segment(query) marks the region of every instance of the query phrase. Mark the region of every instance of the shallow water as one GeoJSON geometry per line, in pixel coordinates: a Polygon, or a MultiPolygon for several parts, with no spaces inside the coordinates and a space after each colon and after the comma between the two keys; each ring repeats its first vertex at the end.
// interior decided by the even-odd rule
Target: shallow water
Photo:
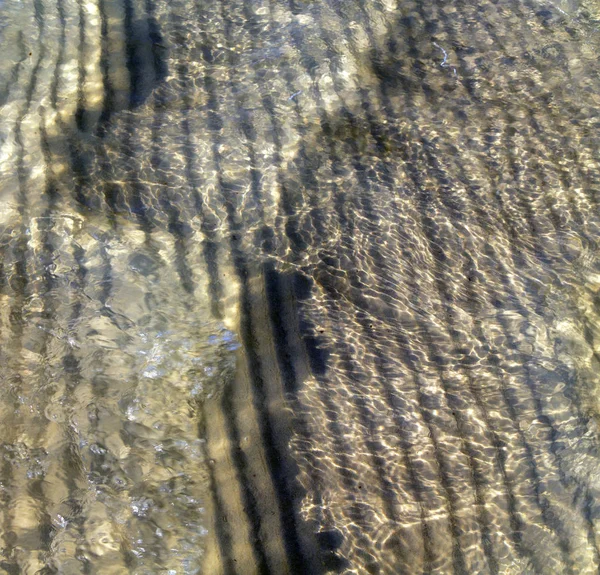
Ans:
{"type": "Polygon", "coordinates": [[[599,303],[600,99],[600,8],[595,0],[301,1],[6,0],[0,4],[0,449],[0,573],[343,574],[594,573],[600,569],[599,303]]]}

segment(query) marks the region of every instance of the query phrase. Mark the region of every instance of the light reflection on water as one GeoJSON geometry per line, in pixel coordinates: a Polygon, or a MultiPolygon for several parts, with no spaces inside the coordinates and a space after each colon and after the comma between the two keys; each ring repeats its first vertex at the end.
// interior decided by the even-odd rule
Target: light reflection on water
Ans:
{"type": "Polygon", "coordinates": [[[8,573],[274,573],[494,573],[593,573],[600,566],[598,394],[599,280],[598,13],[597,2],[477,1],[259,1],[155,3],[151,0],[9,0],[0,5],[0,201],[0,571],[8,573]]]}

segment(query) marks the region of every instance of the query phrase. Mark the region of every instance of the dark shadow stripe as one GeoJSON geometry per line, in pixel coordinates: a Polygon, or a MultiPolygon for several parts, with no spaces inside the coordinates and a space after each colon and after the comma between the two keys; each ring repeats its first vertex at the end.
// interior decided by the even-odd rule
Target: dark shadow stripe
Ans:
{"type": "MultiPolygon", "coordinates": [[[[193,82],[188,66],[189,54],[182,53],[176,71],[182,91],[182,115],[181,126],[184,137],[184,141],[181,147],[185,161],[185,176],[187,185],[191,193],[195,209],[200,219],[200,230],[202,234],[203,256],[209,278],[209,292],[211,303],[211,311],[214,317],[220,320],[223,316],[222,308],[223,288],[219,275],[220,273],[218,264],[219,246],[218,228],[220,224],[217,217],[212,213],[201,192],[202,187],[196,172],[195,163],[196,153],[193,143],[193,137],[190,122],[190,111],[194,105],[191,97],[193,82]]],[[[199,36],[200,47],[202,51],[202,61],[209,71],[212,64],[212,57],[208,44],[205,30],[206,22],[203,16],[201,7],[195,3],[194,7],[200,27],[199,36]]],[[[213,109],[216,104],[216,95],[208,89],[212,80],[209,73],[204,79],[204,87],[209,98],[208,109],[208,129],[214,129],[221,124],[213,109]]],[[[174,33],[174,46],[186,46],[185,34],[179,16],[170,11],[170,20],[174,33]]]]}
{"type": "MultiPolygon", "coordinates": [[[[148,192],[147,186],[139,178],[138,157],[139,147],[136,141],[136,115],[132,112],[145,101],[145,89],[149,81],[143,79],[149,70],[144,61],[140,46],[147,42],[151,38],[139,37],[140,24],[135,19],[133,0],[123,0],[124,15],[125,49],[126,65],[130,81],[128,111],[123,120],[124,128],[120,149],[125,161],[124,169],[127,175],[126,196],[129,211],[137,221],[140,228],[146,235],[146,241],[150,242],[150,235],[154,226],[152,219],[152,211],[146,203],[148,192]]],[[[153,58],[157,55],[153,45],[153,58]]]]}
{"type": "MultiPolygon", "coordinates": [[[[60,195],[57,182],[51,170],[51,164],[52,160],[48,136],[46,129],[45,111],[43,107],[40,108],[40,145],[44,162],[45,178],[45,183],[44,194],[46,198],[47,206],[43,218],[51,219],[55,213],[60,195]]],[[[42,236],[42,244],[45,261],[43,262],[45,275],[44,279],[48,290],[51,290],[55,284],[54,277],[47,267],[53,263],[52,253],[53,254],[52,246],[48,243],[52,225],[47,225],[42,236]]]]}
{"type": "MultiPolygon", "coordinates": [[[[282,289],[290,298],[292,288],[285,279],[283,286],[281,276],[270,262],[263,266],[271,327],[279,370],[287,404],[292,408],[294,415],[294,431],[305,445],[311,441],[307,422],[297,395],[300,386],[290,347],[291,337],[290,331],[284,327],[283,318],[288,317],[295,322],[295,313],[287,311],[283,302],[282,289]]],[[[245,136],[251,174],[251,192],[257,206],[259,221],[264,221],[264,214],[262,202],[262,184],[256,164],[255,153],[256,132],[252,122],[252,116],[246,109],[244,91],[235,89],[236,84],[233,80],[231,88],[235,93],[240,129],[245,136]]],[[[265,80],[259,69],[255,69],[254,80],[263,108],[267,115],[271,128],[271,135],[274,147],[273,159],[277,169],[277,183],[283,196],[283,212],[289,214],[289,204],[283,173],[280,135],[281,129],[275,113],[275,105],[265,85],[265,80]]],[[[323,480],[321,466],[315,458],[307,454],[308,474],[311,487],[311,497],[316,503],[317,521],[325,533],[333,532],[331,524],[323,514],[322,501],[320,495],[323,491],[323,480]]],[[[243,26],[250,34],[253,52],[260,53],[259,38],[260,22],[247,1],[242,6],[243,26]]],[[[275,248],[274,240],[275,231],[263,224],[256,234],[256,245],[260,245],[267,256],[273,255],[275,248]]],[[[324,566],[341,568],[344,563],[330,548],[322,558],[324,566]]],[[[288,477],[296,476],[295,470],[287,470],[288,477]]],[[[296,242],[295,234],[292,230],[292,241],[296,242]]],[[[290,235],[290,226],[286,226],[286,230],[290,235]]],[[[287,87],[291,86],[288,75],[287,87]]],[[[311,551],[304,549],[305,553],[311,551]]]]}
{"type": "MultiPolygon", "coordinates": [[[[0,237],[0,294],[5,294],[8,286],[8,281],[6,265],[6,256],[8,245],[7,247],[8,239],[5,237],[0,237]]],[[[0,329],[0,335],[2,333],[0,329]]]]}
{"type": "MultiPolygon", "coordinates": [[[[260,535],[261,527],[261,518],[256,495],[250,487],[251,483],[251,475],[246,457],[240,448],[241,438],[234,415],[235,411],[231,390],[225,390],[221,402],[221,408],[225,416],[228,440],[231,447],[230,456],[234,464],[237,474],[245,513],[249,528],[252,534],[250,543],[254,560],[257,566],[257,572],[261,575],[268,575],[271,571],[268,565],[267,553],[260,535]]],[[[261,418],[267,415],[260,413],[261,418]]],[[[223,554],[226,548],[221,548],[223,554]]],[[[244,338],[243,343],[248,345],[244,338]]]]}
{"type": "MultiPolygon", "coordinates": [[[[57,278],[53,272],[55,267],[55,251],[51,239],[56,211],[60,196],[57,183],[51,171],[51,156],[46,129],[45,112],[41,107],[40,112],[40,146],[43,158],[45,171],[45,187],[44,192],[46,204],[46,208],[37,225],[42,228],[41,239],[41,248],[38,262],[41,268],[42,281],[41,286],[42,312],[41,317],[44,330],[44,338],[39,353],[41,357],[40,365],[44,366],[49,362],[48,347],[53,322],[56,318],[57,303],[56,296],[56,290],[58,286],[57,278]]],[[[36,498],[41,503],[44,510],[39,526],[41,538],[45,543],[44,551],[48,552],[51,548],[53,528],[50,516],[47,511],[48,504],[40,484],[36,498]]],[[[69,494],[74,487],[71,474],[66,475],[69,494]]],[[[51,390],[44,399],[50,402],[52,394],[51,390]]]]}
{"type": "MultiPolygon", "coordinates": [[[[196,290],[193,275],[187,260],[187,244],[190,234],[189,225],[181,219],[181,211],[171,199],[166,177],[164,182],[160,182],[159,203],[166,213],[168,220],[168,229],[175,241],[176,262],[175,262],[181,285],[187,293],[192,293],[196,290]]],[[[224,519],[226,515],[221,493],[215,477],[214,469],[211,464],[206,442],[202,442],[202,450],[206,462],[206,471],[209,481],[209,487],[215,518],[213,525],[223,571],[223,575],[233,575],[237,572],[232,553],[232,544],[231,535],[224,519]]],[[[159,135],[163,123],[161,113],[166,107],[165,84],[156,89],[154,103],[151,143],[152,148],[151,165],[156,175],[165,170],[160,152],[159,135]]],[[[153,67],[156,78],[165,78],[167,71],[161,52],[164,48],[162,36],[156,20],[154,2],[146,0],[145,6],[148,16],[153,57],[153,67]]],[[[201,412],[198,424],[198,437],[207,438],[207,417],[203,404],[198,404],[201,412]]],[[[219,304],[215,290],[209,290],[212,310],[218,309],[219,304]]],[[[187,142],[191,149],[190,140],[191,135],[188,127],[187,142]]],[[[189,75],[184,72],[182,80],[188,81],[189,75]]],[[[178,45],[173,48],[173,53],[177,54],[178,45]]],[[[213,273],[218,276],[218,270],[213,268],[213,273]]]]}
{"type": "Polygon", "coordinates": [[[147,17],[147,21],[149,37],[151,43],[152,65],[155,82],[159,82],[165,79],[168,73],[168,66],[166,60],[166,48],[160,26],[156,16],[156,6],[154,0],[145,0],[145,9],[147,17]]]}
{"type": "Polygon", "coordinates": [[[70,162],[74,183],[73,187],[75,200],[86,211],[96,211],[100,209],[103,201],[107,208],[107,216],[113,228],[117,227],[116,214],[118,207],[124,204],[124,195],[121,184],[115,176],[113,167],[105,146],[104,140],[111,127],[111,119],[115,110],[115,91],[110,78],[110,52],[109,19],[106,0],[98,0],[98,5],[100,18],[101,50],[99,66],[101,71],[103,86],[103,97],[101,110],[95,132],[98,141],[94,145],[92,151],[83,149],[84,140],[78,138],[77,134],[69,134],[67,140],[70,162]],[[94,194],[94,187],[92,183],[91,170],[94,159],[97,163],[98,168],[94,178],[98,195],[94,194]]]}
{"type": "MultiPolygon", "coordinates": [[[[78,475],[85,477],[88,482],[97,483],[97,477],[107,466],[100,450],[89,447],[90,468],[86,471],[82,458],[77,437],[72,437],[68,452],[70,456],[65,462],[72,468],[71,478],[78,475]]],[[[85,264],[86,258],[86,252],[76,241],[72,241],[72,253],[77,266],[75,270],[76,281],[72,285],[78,300],[86,296],[85,289],[87,284],[88,270],[85,264]]],[[[63,358],[62,362],[67,384],[67,388],[72,398],[76,389],[82,381],[80,360],[70,348],[63,358]]],[[[74,484],[69,490],[70,495],[69,503],[73,510],[73,521],[78,530],[80,537],[85,538],[85,501],[78,497],[79,491],[74,484]]],[[[91,383],[93,400],[90,406],[91,433],[90,439],[96,446],[97,428],[99,418],[97,410],[98,399],[104,396],[106,387],[102,384],[98,385],[94,378],[91,383]]],[[[83,306],[82,301],[76,301],[71,305],[72,309],[69,321],[69,328],[76,327],[79,323],[83,306]]],[[[105,284],[107,274],[105,269],[103,276],[103,285],[99,299],[105,307],[111,286],[105,284]]],[[[93,562],[84,555],[76,557],[82,564],[82,572],[87,573],[93,572],[93,562]]],[[[102,258],[106,266],[106,258],[102,258]]]]}
{"type": "MultiPolygon", "coordinates": [[[[227,211],[227,216],[230,233],[230,243],[234,266],[241,288],[240,333],[245,352],[252,385],[253,402],[258,414],[258,423],[270,477],[278,499],[279,519],[282,529],[282,536],[291,572],[300,574],[305,561],[299,544],[294,507],[294,499],[287,481],[289,464],[286,455],[277,448],[278,443],[267,405],[268,393],[261,364],[252,317],[249,278],[249,268],[240,245],[241,228],[236,222],[234,207],[228,195],[235,193],[235,184],[227,182],[221,178],[219,185],[227,211]]],[[[261,552],[259,566],[260,573],[269,573],[268,560],[261,541],[260,546],[261,552]]],[[[231,409],[224,398],[224,410],[231,409]]],[[[260,526],[257,512],[248,515],[257,515],[256,527],[260,526]]],[[[239,437],[234,437],[234,445],[239,445],[239,437]]],[[[220,163],[218,154],[214,160],[220,163]]],[[[218,172],[222,173],[219,165],[218,172]]],[[[255,545],[257,552],[259,547],[255,545]]]]}
{"type": "MultiPolygon", "coordinates": [[[[272,262],[267,262],[263,267],[270,326],[286,403],[293,411],[293,427],[301,442],[307,445],[312,441],[304,409],[298,398],[298,392],[301,385],[295,364],[301,358],[293,357],[292,343],[295,336],[292,332],[293,328],[287,321],[297,321],[301,339],[305,337],[301,326],[307,321],[296,316],[301,312],[298,306],[298,282],[303,282],[302,276],[286,277],[279,273],[272,262]]],[[[323,471],[317,459],[309,453],[305,455],[310,483],[310,496],[317,508],[317,522],[323,528],[331,527],[324,516],[322,494],[324,490],[323,471]]],[[[323,560],[326,565],[327,557],[323,560]]]]}
{"type": "Polygon", "coordinates": [[[58,50],[50,92],[50,100],[52,108],[56,111],[58,106],[58,89],[61,77],[66,47],[66,16],[64,4],[64,0],[56,0],[56,5],[60,26],[60,33],[58,46],[58,50]]]}
{"type": "Polygon", "coordinates": [[[72,179],[72,190],[73,196],[78,205],[81,210],[86,211],[94,208],[94,200],[90,198],[88,193],[91,187],[90,167],[91,163],[90,154],[85,152],[77,138],[77,135],[70,132],[70,128],[59,119],[57,122],[61,129],[66,135],[65,139],[69,161],[70,173],[69,175],[72,179]]]}
{"type": "MultiPolygon", "coordinates": [[[[227,181],[223,175],[220,151],[222,121],[219,116],[219,109],[216,90],[217,86],[212,74],[212,56],[205,51],[204,59],[207,66],[204,79],[208,100],[208,116],[212,139],[213,159],[219,179],[218,188],[226,210],[231,252],[235,271],[241,286],[241,305],[240,334],[246,353],[246,358],[252,384],[253,402],[258,414],[258,423],[271,480],[278,498],[279,520],[283,531],[282,536],[289,565],[293,572],[301,573],[305,561],[300,547],[294,510],[294,498],[287,480],[287,457],[278,448],[278,443],[267,405],[268,393],[255,340],[255,330],[251,313],[250,287],[248,283],[250,270],[241,245],[243,229],[236,216],[235,199],[239,183],[227,181]]],[[[244,455],[239,452],[236,463],[242,475],[243,492],[249,518],[257,537],[253,545],[260,572],[269,573],[269,561],[262,542],[259,537],[260,519],[248,485],[252,485],[246,477],[244,455]]],[[[237,431],[231,425],[232,439],[234,445],[238,443],[237,431]]],[[[224,412],[228,413],[228,396],[223,399],[224,412]]]]}
{"type": "Polygon", "coordinates": [[[142,87],[144,67],[140,57],[136,43],[136,33],[134,28],[135,16],[133,0],[123,0],[124,15],[125,49],[126,66],[128,71],[130,83],[129,92],[129,110],[133,109],[143,103],[142,87]]]}
{"type": "MultiPolygon", "coordinates": [[[[181,211],[177,206],[176,200],[172,200],[168,179],[168,171],[170,167],[162,157],[161,150],[160,133],[164,124],[163,115],[166,110],[167,97],[165,84],[161,83],[155,90],[153,106],[153,116],[151,130],[151,156],[150,160],[152,171],[159,188],[158,197],[158,204],[164,211],[167,217],[169,233],[173,236],[175,248],[175,265],[181,285],[186,292],[192,294],[195,290],[195,284],[192,271],[188,262],[187,251],[188,241],[192,233],[190,226],[181,219],[181,211]]],[[[153,67],[155,79],[160,80],[167,76],[167,66],[164,60],[164,41],[156,17],[156,8],[153,0],[146,0],[145,4],[148,17],[149,35],[152,47],[153,67]]],[[[177,54],[175,47],[172,51],[177,54]]],[[[211,301],[211,307],[215,303],[211,301]]]]}
{"type": "Polygon", "coordinates": [[[96,131],[96,135],[101,139],[106,135],[115,104],[114,99],[114,89],[110,77],[110,51],[109,22],[106,7],[106,0],[98,0],[98,7],[100,19],[100,43],[101,49],[99,66],[101,71],[103,87],[103,99],[101,111],[96,131]]]}
{"type": "MultiPolygon", "coordinates": [[[[25,116],[30,109],[33,97],[37,86],[38,78],[38,73],[46,53],[46,48],[44,42],[45,33],[46,31],[44,18],[45,16],[45,9],[42,0],[34,0],[34,14],[36,22],[38,26],[38,36],[37,40],[38,54],[34,64],[27,89],[25,95],[25,103],[20,117],[17,121],[19,138],[21,137],[21,126],[25,116]]],[[[22,148],[22,141],[18,143],[22,148]]]]}
{"type": "MultiPolygon", "coordinates": [[[[226,526],[226,515],[222,498],[218,484],[216,480],[213,467],[210,463],[210,458],[205,441],[202,448],[204,457],[207,462],[206,470],[209,480],[210,497],[211,497],[215,518],[213,524],[223,571],[223,575],[234,575],[238,573],[232,555],[232,544],[231,535],[226,526]]],[[[203,406],[199,406],[202,412],[199,421],[198,434],[202,439],[207,437],[205,412],[203,406]]]]}
{"type": "Polygon", "coordinates": [[[104,237],[97,238],[99,251],[101,257],[103,270],[102,272],[101,289],[98,299],[106,311],[108,301],[113,291],[113,273],[110,255],[103,244],[104,244],[104,237]]]}
{"type": "MultiPolygon", "coordinates": [[[[106,149],[104,140],[111,128],[111,121],[117,106],[115,89],[111,80],[110,62],[111,56],[111,43],[110,32],[111,26],[110,13],[112,4],[106,0],[98,0],[98,7],[100,22],[100,57],[99,66],[102,78],[103,96],[100,114],[95,129],[95,135],[98,139],[93,148],[93,152],[83,150],[79,142],[72,137],[68,139],[69,150],[75,183],[75,198],[81,206],[88,209],[97,210],[103,200],[108,209],[108,218],[113,228],[117,228],[116,213],[119,208],[125,204],[125,200],[123,188],[114,174],[114,170],[106,149]],[[95,186],[99,193],[96,198],[90,175],[90,170],[92,163],[92,152],[95,157],[98,167],[97,174],[94,179],[98,182],[95,186]]],[[[131,65],[127,42],[132,42],[127,35],[126,40],[126,65],[131,65]]],[[[132,14],[130,12],[128,23],[131,27],[132,14]]],[[[128,33],[127,26],[123,32],[128,33]]],[[[130,52],[133,47],[129,46],[130,52]]]]}
{"type": "MultiPolygon", "coordinates": [[[[270,323],[283,393],[288,406],[293,406],[294,429],[304,443],[310,440],[308,426],[297,397],[299,382],[290,354],[290,333],[284,329],[282,321],[286,313],[282,298],[282,288],[289,297],[292,289],[287,282],[283,286],[279,280],[280,276],[270,261],[262,266],[270,323]]],[[[225,21],[224,31],[227,44],[230,49],[229,69],[233,71],[229,76],[229,86],[235,100],[238,128],[244,136],[250,171],[250,188],[256,207],[258,221],[262,223],[256,233],[255,245],[261,246],[266,254],[272,255],[274,231],[264,223],[265,217],[262,201],[263,192],[260,172],[257,167],[255,146],[257,137],[251,113],[247,108],[245,91],[239,89],[235,71],[238,65],[233,51],[236,37],[232,20],[226,16],[222,2],[220,15],[225,21]]],[[[285,500],[278,503],[283,514],[287,513],[286,524],[282,523],[284,543],[292,573],[301,573],[308,569],[314,571],[322,567],[309,558],[316,552],[314,539],[308,542],[301,537],[302,526],[298,511],[300,504],[294,480],[287,479],[285,485],[289,495],[293,500],[293,506],[290,513],[285,500]]],[[[260,99],[271,124],[279,185],[284,189],[286,184],[282,183],[280,128],[276,119],[272,99],[265,92],[263,79],[257,70],[254,74],[254,79],[260,99]]],[[[237,22],[250,33],[253,51],[258,52],[257,37],[258,24],[248,2],[244,2],[241,9],[243,20],[237,22]]],[[[309,468],[308,475],[311,486],[311,495],[321,504],[322,481],[315,458],[309,457],[309,468]]],[[[285,471],[281,474],[286,478],[297,477],[298,469],[292,458],[288,457],[285,462],[285,471]]],[[[291,438],[279,438],[279,445],[287,444],[291,438]]],[[[233,19],[238,14],[231,14],[233,19]]],[[[273,421],[274,430],[277,424],[273,421]]]]}
{"type": "MultiPolygon", "coordinates": [[[[229,455],[236,471],[244,509],[251,536],[249,543],[258,574],[266,575],[270,573],[267,555],[260,533],[261,525],[261,518],[255,494],[251,488],[251,480],[249,466],[244,451],[240,448],[241,438],[235,416],[233,397],[233,390],[229,388],[224,391],[220,403],[225,422],[226,431],[230,448],[229,455]]],[[[225,200],[220,162],[219,144],[220,138],[217,133],[221,129],[222,121],[219,115],[213,64],[213,54],[205,31],[209,26],[210,18],[201,4],[195,2],[195,9],[201,29],[200,36],[202,60],[205,68],[203,84],[207,99],[206,119],[208,133],[211,140],[212,158],[218,174],[221,197],[225,200]]],[[[216,272],[216,255],[218,247],[213,226],[204,216],[204,202],[198,191],[192,171],[191,160],[194,152],[189,124],[189,119],[186,114],[183,125],[186,140],[187,178],[197,195],[196,208],[201,217],[203,231],[208,235],[205,240],[205,256],[210,274],[212,261],[216,272]]],[[[249,356],[249,346],[252,345],[251,333],[248,333],[249,310],[249,294],[246,277],[236,269],[240,280],[245,282],[242,287],[240,316],[241,320],[242,343],[249,356]]],[[[211,299],[214,303],[213,314],[218,318],[223,317],[220,310],[222,290],[217,274],[213,276],[215,283],[209,287],[211,299]]],[[[181,64],[178,71],[180,79],[185,81],[189,74],[186,66],[181,64]]],[[[268,421],[268,416],[263,409],[258,409],[259,417],[262,422],[268,421]]],[[[250,376],[253,385],[255,374],[251,369],[250,376]]],[[[221,547],[221,554],[226,550],[221,547]]]]}
{"type": "Polygon", "coordinates": [[[12,87],[17,85],[18,80],[23,63],[27,60],[27,52],[24,41],[24,36],[22,31],[19,31],[17,38],[17,46],[19,47],[20,57],[11,69],[10,78],[0,93],[0,106],[4,106],[7,102],[9,98],[11,89],[12,87]]]}
{"type": "MultiPolygon", "coordinates": [[[[12,337],[9,348],[12,356],[8,368],[15,373],[12,378],[16,385],[11,394],[15,400],[14,413],[18,414],[22,408],[18,399],[23,382],[22,375],[22,357],[25,326],[24,312],[26,301],[30,295],[31,281],[27,271],[27,262],[31,260],[31,250],[29,244],[29,229],[30,222],[28,184],[30,172],[25,163],[25,146],[23,141],[22,126],[25,118],[30,109],[38,78],[38,72],[45,53],[45,48],[43,42],[45,34],[45,26],[43,18],[43,5],[40,0],[35,0],[34,5],[34,15],[38,30],[37,46],[38,54],[30,75],[25,92],[25,99],[14,126],[14,135],[17,148],[16,174],[18,183],[16,201],[19,221],[14,224],[19,235],[13,240],[12,255],[14,266],[10,282],[12,297],[9,313],[9,321],[12,337]]],[[[17,538],[12,529],[10,518],[11,506],[9,502],[3,531],[11,536],[6,538],[5,556],[10,557],[14,555],[17,538]]],[[[7,485],[13,474],[9,467],[6,477],[7,485]]],[[[6,566],[10,569],[19,567],[13,564],[6,566]]],[[[22,60],[26,59],[26,53],[21,53],[22,60]]]]}
{"type": "MultiPolygon", "coordinates": [[[[20,575],[20,567],[11,560],[14,553],[15,537],[11,529],[10,513],[9,512],[12,501],[9,489],[3,487],[1,494],[1,500],[3,505],[3,509],[6,510],[2,524],[4,545],[2,553],[6,560],[0,561],[0,565],[5,571],[11,575],[20,575]]],[[[0,473],[3,479],[4,485],[9,485],[13,480],[13,465],[10,459],[6,444],[2,445],[3,462],[0,473]]]]}
{"type": "Polygon", "coordinates": [[[139,176],[139,170],[136,165],[140,159],[136,153],[134,139],[134,134],[136,127],[135,117],[128,114],[125,119],[125,133],[122,139],[122,146],[121,151],[126,162],[127,183],[126,187],[127,191],[128,209],[137,222],[141,230],[145,233],[147,242],[149,242],[152,231],[155,227],[152,221],[152,211],[146,203],[146,199],[148,196],[148,188],[146,184],[142,182],[139,176]]]}
{"type": "Polygon", "coordinates": [[[79,28],[78,63],[77,105],[75,115],[75,121],[77,129],[81,132],[87,132],[86,102],[85,87],[87,75],[86,68],[87,47],[86,36],[86,20],[84,4],[83,0],[77,0],[78,6],[79,28]]]}
{"type": "MultiPolygon", "coordinates": [[[[85,93],[87,48],[85,8],[82,0],[78,0],[78,9],[79,25],[77,96],[77,102],[74,120],[76,130],[72,131],[71,126],[64,123],[59,114],[56,120],[60,128],[66,144],[70,168],[69,185],[73,192],[73,196],[79,207],[84,210],[97,209],[99,202],[91,193],[92,185],[91,170],[92,158],[89,150],[84,149],[84,141],[80,134],[89,130],[89,119],[87,114],[85,93]]],[[[108,23],[105,8],[105,0],[98,0],[98,6],[101,25],[101,48],[100,67],[102,74],[104,89],[104,97],[97,135],[102,137],[101,129],[103,117],[109,101],[109,95],[106,87],[110,85],[108,74],[108,23]]],[[[51,104],[54,111],[59,112],[58,90],[64,57],[66,37],[66,20],[64,8],[64,0],[57,0],[57,9],[59,14],[60,28],[58,55],[55,66],[51,89],[51,104]]]]}

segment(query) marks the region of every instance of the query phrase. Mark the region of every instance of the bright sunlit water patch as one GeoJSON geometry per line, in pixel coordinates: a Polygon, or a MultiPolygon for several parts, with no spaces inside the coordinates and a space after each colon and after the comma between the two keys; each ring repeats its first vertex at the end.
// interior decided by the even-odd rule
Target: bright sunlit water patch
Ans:
{"type": "Polygon", "coordinates": [[[306,1],[3,0],[0,11],[0,574],[290,574],[592,574],[600,569],[600,438],[598,430],[600,128],[599,14],[596,0],[306,1]]]}

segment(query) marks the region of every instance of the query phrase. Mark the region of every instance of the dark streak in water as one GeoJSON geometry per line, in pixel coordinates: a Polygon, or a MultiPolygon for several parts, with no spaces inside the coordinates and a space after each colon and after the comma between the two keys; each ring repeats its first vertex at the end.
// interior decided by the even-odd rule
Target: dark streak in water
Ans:
{"type": "Polygon", "coordinates": [[[51,105],[54,110],[57,110],[58,100],[58,89],[64,62],[64,58],[66,45],[66,16],[64,4],[64,0],[57,0],[56,6],[60,24],[60,33],[58,50],[51,87],[50,92],[51,105]]]}
{"type": "Polygon", "coordinates": [[[83,132],[87,132],[86,104],[85,87],[87,75],[86,70],[87,45],[86,36],[86,19],[84,5],[84,0],[78,0],[79,14],[79,34],[78,57],[78,78],[77,101],[77,108],[75,114],[75,122],[79,131],[83,132]]]}
{"type": "Polygon", "coordinates": [[[109,70],[109,52],[110,48],[108,35],[109,27],[108,16],[106,10],[106,0],[98,0],[98,7],[100,18],[100,36],[101,50],[99,66],[102,74],[103,90],[103,99],[101,111],[96,132],[101,139],[106,133],[114,106],[114,90],[110,79],[109,70]]]}
{"type": "MultiPolygon", "coordinates": [[[[32,344],[50,366],[52,324],[69,305],[69,326],[77,325],[89,298],[120,331],[123,324],[110,299],[120,297],[119,258],[111,243],[128,232],[127,217],[145,234],[144,249],[159,249],[159,228],[167,228],[174,250],[175,287],[190,295],[187,311],[192,315],[201,288],[194,278],[208,276],[207,298],[214,318],[239,320],[242,347],[239,379],[209,406],[195,405],[201,438],[219,437],[223,444],[198,447],[205,455],[221,458],[206,470],[220,573],[227,575],[361,571],[465,574],[470,570],[501,574],[510,563],[541,574],[551,566],[566,573],[598,568],[600,555],[596,538],[595,475],[584,472],[600,446],[589,419],[587,390],[575,380],[578,372],[552,347],[561,318],[553,299],[576,297],[597,270],[598,164],[594,95],[599,75],[578,78],[578,69],[594,68],[576,57],[586,39],[584,25],[534,1],[398,3],[278,0],[228,2],[123,0],[117,6],[98,0],[98,17],[88,12],[84,0],[68,3],[31,0],[38,32],[28,61],[25,33],[18,33],[19,60],[5,68],[10,81],[0,92],[0,105],[23,93],[8,131],[14,140],[16,185],[8,179],[16,214],[0,237],[0,293],[8,298],[5,352],[11,377],[6,402],[17,428],[30,420],[18,398],[26,392],[25,370],[32,344]],[[98,232],[94,251],[71,242],[73,265],[66,304],[57,265],[57,213],[76,204],[83,221],[105,211],[110,232],[98,232]],[[111,67],[122,56],[129,81],[125,109],[119,109],[120,71],[111,67]],[[103,99],[97,111],[85,100],[93,78],[101,77],[103,99]],[[101,280],[90,283],[87,259],[99,258],[101,280]],[[42,151],[46,181],[37,194],[37,160],[42,151]],[[30,338],[31,323],[39,317],[47,335],[30,338]],[[98,75],[88,71],[94,46],[99,45],[98,75]],[[114,53],[113,39],[125,32],[123,54],[114,53]],[[228,263],[233,263],[235,289],[225,285],[228,263]],[[220,411],[214,436],[211,432],[210,409],[220,411]],[[66,119],[62,105],[76,104],[74,118],[66,119]],[[52,128],[37,97],[52,108],[52,128]],[[65,103],[62,94],[76,89],[77,102],[65,103]],[[238,510],[241,496],[242,511],[229,526],[227,514],[238,510]],[[547,329],[540,343],[528,330],[547,329]],[[224,298],[239,289],[237,302],[224,298]],[[237,564],[240,551],[250,564],[237,564]]],[[[12,525],[11,489],[35,501],[40,519],[31,537],[51,556],[54,533],[43,479],[16,486],[20,471],[4,464],[4,570],[19,573],[20,526],[12,525]]],[[[80,490],[82,457],[76,433],[64,429],[63,473],[78,537],[85,541],[86,508],[80,490]]],[[[63,407],[73,407],[86,366],[75,350],[65,347],[57,359],[69,390],[63,407]]],[[[587,326],[582,332],[594,360],[594,321],[566,301],[570,321],[587,326]]],[[[104,484],[112,455],[91,455],[91,482],[104,484]]],[[[91,380],[94,406],[107,400],[111,385],[102,373],[91,380]]],[[[98,421],[90,426],[94,440],[103,441],[104,428],[98,421]]],[[[136,559],[123,549],[119,559],[130,569],[136,559]]],[[[77,556],[85,573],[95,571],[91,561],[77,556]]],[[[50,402],[50,386],[39,397],[40,406],[50,402]]]]}
{"type": "Polygon", "coordinates": [[[11,88],[17,84],[22,66],[27,59],[26,49],[24,41],[24,36],[22,31],[19,31],[17,39],[17,44],[19,48],[20,57],[11,69],[10,78],[0,93],[0,106],[3,106],[8,100],[10,94],[11,88]]]}

